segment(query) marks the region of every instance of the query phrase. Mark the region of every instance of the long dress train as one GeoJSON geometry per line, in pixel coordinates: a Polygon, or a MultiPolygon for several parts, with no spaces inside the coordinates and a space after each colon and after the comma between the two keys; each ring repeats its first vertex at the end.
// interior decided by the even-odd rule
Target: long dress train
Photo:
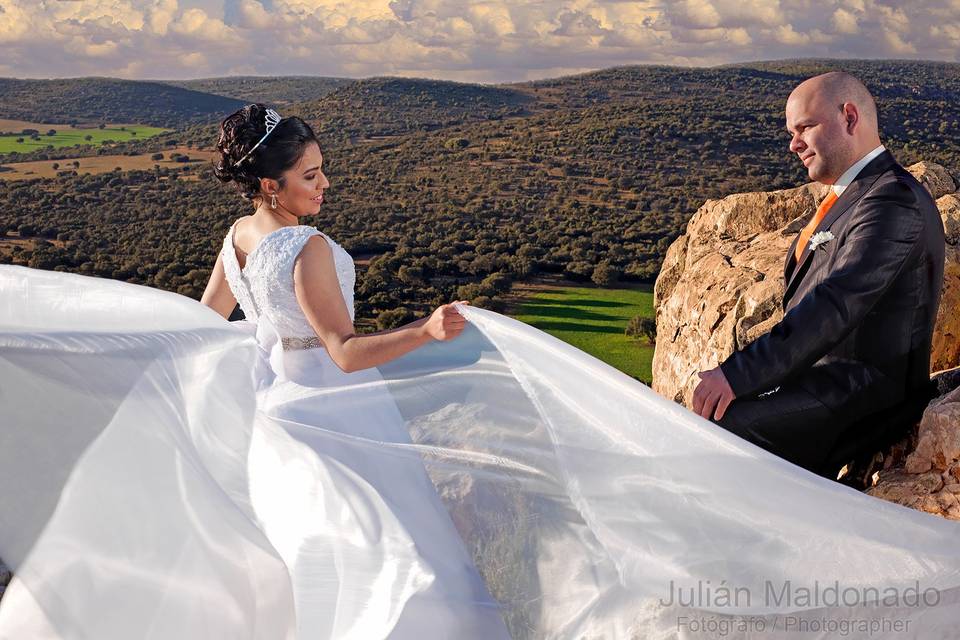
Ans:
{"type": "MultiPolygon", "coordinates": [[[[311,331],[292,294],[291,264],[314,229],[289,226],[265,237],[241,271],[228,233],[223,250],[227,277],[249,321],[229,324],[206,307],[181,296],[124,283],[16,267],[0,267],[0,487],[0,556],[17,575],[0,604],[0,638],[496,638],[702,638],[953,637],[960,590],[958,525],[875,499],[810,474],[712,425],[593,358],[524,324],[481,309],[464,308],[470,324],[460,339],[428,346],[379,369],[344,375],[311,340],[311,331]]],[[[348,255],[330,239],[345,301],[352,308],[353,268],[348,255]]]]}

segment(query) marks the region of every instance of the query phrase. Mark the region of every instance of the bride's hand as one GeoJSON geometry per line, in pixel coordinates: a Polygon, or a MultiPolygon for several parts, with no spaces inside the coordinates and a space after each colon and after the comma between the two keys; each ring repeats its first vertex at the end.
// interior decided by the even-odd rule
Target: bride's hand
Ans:
{"type": "Polygon", "coordinates": [[[454,303],[444,305],[437,308],[429,317],[424,326],[425,331],[431,338],[442,341],[452,340],[458,336],[463,330],[467,321],[456,309],[456,304],[470,304],[465,301],[459,301],[454,303]]]}

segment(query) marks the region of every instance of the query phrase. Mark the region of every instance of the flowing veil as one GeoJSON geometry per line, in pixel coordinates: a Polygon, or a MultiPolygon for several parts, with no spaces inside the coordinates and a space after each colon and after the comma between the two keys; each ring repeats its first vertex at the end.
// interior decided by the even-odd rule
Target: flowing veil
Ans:
{"type": "MultiPolygon", "coordinates": [[[[434,343],[381,368],[381,386],[394,400],[412,440],[398,444],[308,425],[285,424],[258,407],[258,394],[270,355],[254,333],[263,329],[229,322],[192,299],[140,286],[62,273],[0,266],[0,556],[17,576],[0,603],[0,638],[131,639],[299,638],[288,566],[259,526],[248,459],[262,434],[293,426],[309,429],[332,446],[352,447],[373,461],[406,458],[423,465],[512,638],[952,637],[960,594],[958,525],[867,496],[792,466],[653,393],[641,383],[521,322],[478,308],[464,308],[469,328],[454,342],[434,343]]],[[[384,611],[402,609],[430,579],[429,573],[340,593],[341,602],[391,625],[384,611]]],[[[342,586],[337,575],[310,576],[318,589],[342,586]]]]}

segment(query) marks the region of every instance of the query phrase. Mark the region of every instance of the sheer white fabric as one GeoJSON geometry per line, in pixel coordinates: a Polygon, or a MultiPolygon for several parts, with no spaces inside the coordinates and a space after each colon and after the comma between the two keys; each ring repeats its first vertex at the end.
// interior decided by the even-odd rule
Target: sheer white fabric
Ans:
{"type": "MultiPolygon", "coordinates": [[[[688,638],[723,637],[828,638],[853,621],[877,625],[877,630],[848,637],[899,638],[952,637],[956,624],[960,569],[957,524],[889,504],[809,474],[723,431],[582,352],[528,326],[491,312],[465,307],[470,327],[455,342],[435,343],[377,370],[343,375],[322,349],[282,350],[282,338],[303,327],[252,308],[254,322],[229,323],[193,300],[144,287],[68,274],[0,266],[0,389],[4,417],[0,445],[0,554],[17,576],[0,604],[0,638],[124,639],[137,638],[688,638]],[[834,585],[859,601],[829,602],[834,585]],[[738,589],[736,601],[722,599],[723,588],[738,589]]],[[[255,266],[270,245],[262,243],[244,273],[255,293],[255,266]]],[[[303,233],[291,229],[272,236],[284,249],[303,233]]]]}

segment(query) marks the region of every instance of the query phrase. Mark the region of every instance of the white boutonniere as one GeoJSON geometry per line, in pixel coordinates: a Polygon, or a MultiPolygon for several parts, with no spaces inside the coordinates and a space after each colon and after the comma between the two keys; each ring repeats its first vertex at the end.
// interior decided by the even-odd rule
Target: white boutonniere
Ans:
{"type": "Polygon", "coordinates": [[[836,237],[829,231],[821,231],[812,236],[809,241],[809,248],[811,252],[816,250],[819,247],[834,239],[836,237]]]}

